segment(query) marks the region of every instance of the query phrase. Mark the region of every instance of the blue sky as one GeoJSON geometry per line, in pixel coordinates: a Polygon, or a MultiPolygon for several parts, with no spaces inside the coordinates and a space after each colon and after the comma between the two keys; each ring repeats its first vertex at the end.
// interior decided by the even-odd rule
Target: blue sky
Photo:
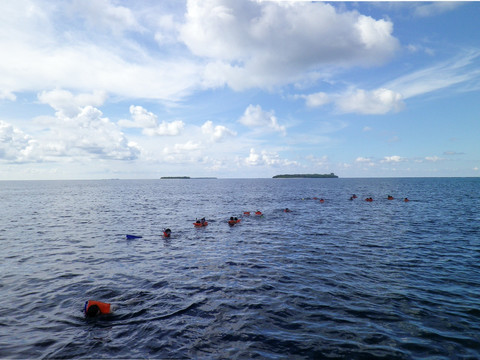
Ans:
{"type": "Polygon", "coordinates": [[[480,176],[480,2],[310,2],[213,0],[199,1],[125,1],[99,0],[45,1],[17,0],[0,4],[0,179],[65,179],[154,178],[173,176],[236,178],[268,177],[284,173],[333,173],[346,177],[480,176]]]}

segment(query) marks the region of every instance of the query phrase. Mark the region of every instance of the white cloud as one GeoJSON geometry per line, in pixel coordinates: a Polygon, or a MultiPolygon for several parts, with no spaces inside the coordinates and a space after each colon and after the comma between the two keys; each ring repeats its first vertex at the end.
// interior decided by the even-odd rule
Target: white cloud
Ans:
{"type": "Polygon", "coordinates": [[[253,147],[250,150],[249,156],[244,159],[244,163],[248,166],[281,166],[300,165],[296,162],[285,159],[280,158],[277,152],[268,152],[263,149],[259,155],[253,147]]]}
{"type": "Polygon", "coordinates": [[[471,82],[476,82],[480,76],[480,70],[471,67],[480,56],[480,51],[475,50],[465,52],[459,56],[452,59],[398,78],[384,85],[385,87],[394,91],[402,95],[403,99],[425,94],[459,84],[471,82]]]}
{"type": "Polygon", "coordinates": [[[146,45],[144,41],[132,35],[131,31],[144,31],[140,21],[133,12],[125,7],[114,5],[107,1],[83,1],[58,3],[24,0],[10,2],[0,13],[0,48],[9,50],[3,52],[0,58],[0,87],[2,96],[12,100],[16,92],[31,91],[38,92],[45,89],[64,88],[74,91],[89,92],[93,89],[103,90],[110,94],[136,98],[159,99],[168,102],[178,100],[200,86],[203,65],[195,63],[186,53],[171,55],[167,52],[158,57],[157,49],[146,45]],[[83,27],[82,20],[88,25],[83,27]]]}
{"type": "Polygon", "coordinates": [[[163,122],[158,125],[158,117],[141,106],[137,106],[131,105],[129,109],[133,119],[133,121],[127,120],[121,120],[118,122],[119,126],[126,128],[142,128],[142,133],[148,136],[154,136],[158,135],[161,136],[165,135],[172,136],[179,135],[184,127],[183,121],[177,120],[170,122],[161,121],[163,122]]]}
{"type": "Polygon", "coordinates": [[[312,156],[314,155],[310,155],[306,157],[309,161],[310,161],[316,166],[324,167],[328,165],[329,162],[327,154],[320,157],[312,156]]]}
{"type": "Polygon", "coordinates": [[[129,160],[136,159],[140,153],[140,149],[133,143],[128,141],[115,124],[108,119],[104,117],[101,111],[91,106],[86,106],[81,110],[79,114],[73,117],[67,117],[57,113],[55,126],[51,130],[51,138],[52,148],[62,149],[62,153],[52,154],[55,155],[122,160],[129,160]]]}
{"type": "Polygon", "coordinates": [[[174,147],[165,147],[162,153],[163,155],[162,160],[171,163],[197,163],[202,160],[202,155],[201,157],[200,151],[202,147],[200,143],[189,140],[185,143],[177,143],[172,146],[174,147]]]}
{"type": "Polygon", "coordinates": [[[425,160],[432,162],[435,162],[444,160],[446,160],[437,156],[428,156],[424,158],[426,159],[425,160]]]}
{"type": "Polygon", "coordinates": [[[212,141],[217,142],[221,141],[227,137],[231,136],[235,136],[238,134],[237,133],[231,130],[226,127],[221,125],[213,126],[213,122],[211,121],[207,121],[202,125],[201,129],[203,134],[210,137],[212,141]]]}
{"type": "Polygon", "coordinates": [[[357,157],[355,160],[355,163],[362,165],[366,165],[370,167],[374,167],[375,166],[375,162],[370,158],[361,157],[357,157]]]}
{"type": "Polygon", "coordinates": [[[346,11],[338,12],[332,5],[314,2],[270,2],[211,0],[202,2],[191,0],[187,2],[186,22],[180,31],[180,37],[195,55],[213,60],[216,68],[215,76],[217,81],[222,77],[233,89],[241,89],[253,86],[267,87],[287,82],[305,76],[306,72],[325,65],[331,66],[372,65],[380,64],[388,60],[398,48],[398,41],[392,36],[393,24],[387,20],[377,20],[354,11],[346,11]]]}
{"type": "Polygon", "coordinates": [[[11,92],[7,90],[0,90],[0,100],[6,100],[15,101],[16,99],[16,95],[11,92]]]}
{"type": "Polygon", "coordinates": [[[93,29],[104,28],[109,30],[113,33],[119,35],[126,31],[144,31],[144,29],[138,22],[134,14],[130,9],[123,6],[114,5],[109,0],[75,0],[72,4],[72,11],[74,11],[77,16],[83,17],[87,26],[93,29]]]}
{"type": "Polygon", "coordinates": [[[347,93],[338,97],[336,101],[336,105],[341,112],[349,113],[372,114],[384,114],[393,111],[400,111],[404,106],[402,95],[391,90],[382,88],[371,91],[368,91],[360,89],[347,93]]]}
{"type": "Polygon", "coordinates": [[[286,130],[285,126],[279,124],[277,119],[274,114],[274,110],[267,112],[268,111],[263,111],[260,105],[249,105],[245,111],[243,115],[239,120],[239,122],[246,126],[253,128],[257,128],[268,129],[282,133],[284,135],[286,134],[286,130]]]}
{"type": "MultiPolygon", "coordinates": [[[[85,160],[132,160],[139,157],[141,150],[136,144],[128,140],[113,122],[104,117],[100,110],[88,105],[80,109],[79,113],[71,117],[65,115],[62,108],[56,112],[55,117],[43,117],[42,124],[47,127],[35,138],[25,134],[19,129],[0,120],[0,150],[1,158],[14,162],[74,161],[85,160]]],[[[66,104],[64,108],[70,108],[66,104]]]]}
{"type": "Polygon", "coordinates": [[[35,161],[37,153],[35,150],[38,146],[38,144],[33,138],[14,126],[4,121],[0,120],[0,160],[16,163],[35,161]]]}
{"type": "Polygon", "coordinates": [[[296,95],[295,98],[305,98],[307,106],[312,107],[322,106],[329,102],[333,102],[339,111],[345,113],[374,114],[385,114],[389,112],[398,112],[405,108],[404,101],[408,98],[425,94],[455,85],[465,84],[467,86],[471,82],[471,88],[466,87],[467,92],[478,89],[477,81],[480,76],[480,71],[473,67],[480,55],[480,51],[473,50],[464,53],[460,56],[445,62],[412,73],[398,78],[385,84],[376,90],[350,89],[340,93],[329,94],[322,92],[315,93],[308,95],[296,95]]]}
{"type": "Polygon", "coordinates": [[[42,91],[38,96],[39,102],[49,105],[61,114],[58,115],[60,116],[72,117],[78,115],[85,106],[89,105],[97,107],[103,105],[108,95],[103,91],[95,91],[91,94],[82,94],[74,95],[70,92],[65,90],[57,89],[50,91],[42,91]]]}
{"type": "Polygon", "coordinates": [[[438,15],[445,12],[450,11],[462,5],[462,2],[454,1],[441,1],[437,2],[433,2],[419,5],[415,7],[414,11],[414,15],[420,17],[428,17],[438,15]]]}
{"type": "Polygon", "coordinates": [[[332,101],[331,97],[327,94],[323,92],[319,92],[313,94],[301,96],[306,99],[306,105],[310,107],[320,107],[332,101]]]}
{"type": "Polygon", "coordinates": [[[396,163],[404,161],[406,161],[406,159],[401,157],[397,155],[393,155],[395,156],[385,156],[383,160],[380,161],[383,163],[396,163]]]}

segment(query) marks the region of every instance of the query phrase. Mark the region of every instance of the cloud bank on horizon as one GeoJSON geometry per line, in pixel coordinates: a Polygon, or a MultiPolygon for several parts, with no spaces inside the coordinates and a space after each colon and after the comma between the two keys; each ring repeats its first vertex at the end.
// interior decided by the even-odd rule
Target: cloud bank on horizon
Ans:
{"type": "Polygon", "coordinates": [[[0,142],[0,179],[146,178],[180,175],[230,177],[269,177],[279,173],[334,172],[341,176],[479,176],[480,150],[477,139],[480,128],[480,48],[475,40],[479,3],[330,3],[295,1],[154,1],[74,0],[62,2],[21,0],[0,5],[0,142]]]}

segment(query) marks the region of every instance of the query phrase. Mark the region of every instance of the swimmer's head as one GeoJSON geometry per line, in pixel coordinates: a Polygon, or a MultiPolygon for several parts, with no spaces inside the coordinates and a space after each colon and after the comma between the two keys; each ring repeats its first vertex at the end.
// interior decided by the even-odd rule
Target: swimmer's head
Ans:
{"type": "Polygon", "coordinates": [[[85,313],[85,316],[88,317],[94,317],[100,314],[101,313],[100,309],[98,305],[93,305],[89,306],[85,313]]]}

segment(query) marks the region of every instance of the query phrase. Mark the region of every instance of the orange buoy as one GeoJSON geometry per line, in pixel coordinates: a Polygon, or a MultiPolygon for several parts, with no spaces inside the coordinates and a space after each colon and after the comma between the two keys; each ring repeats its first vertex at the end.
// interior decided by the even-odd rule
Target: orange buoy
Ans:
{"type": "Polygon", "coordinates": [[[251,215],[250,214],[250,212],[249,211],[245,211],[243,214],[247,216],[251,215]]]}
{"type": "Polygon", "coordinates": [[[255,215],[262,215],[262,212],[261,211],[257,211],[256,210],[255,215]]]}

